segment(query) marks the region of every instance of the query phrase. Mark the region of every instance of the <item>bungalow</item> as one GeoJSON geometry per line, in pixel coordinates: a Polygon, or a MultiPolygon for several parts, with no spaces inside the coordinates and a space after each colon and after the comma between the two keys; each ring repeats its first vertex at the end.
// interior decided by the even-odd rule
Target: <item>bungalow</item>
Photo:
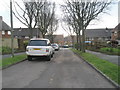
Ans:
{"type": "MultiPolygon", "coordinates": [[[[24,41],[28,40],[27,41],[30,39],[30,30],[27,28],[14,28],[14,32],[13,33],[14,37],[18,39],[18,45],[20,49],[24,49],[24,43],[23,45],[24,41]]],[[[65,44],[64,43],[64,39],[63,35],[53,35],[54,41],[51,42],[57,43],[61,45],[65,44]]],[[[42,38],[41,35],[42,37],[40,30],[37,28],[33,28],[33,37],[37,38],[36,37],[42,38]]],[[[49,36],[49,35],[44,36],[49,39],[51,39],[49,36]]]]}
{"type": "Polygon", "coordinates": [[[100,29],[86,29],[85,33],[86,37],[86,40],[89,41],[98,41],[103,42],[111,39],[111,34],[112,28],[102,28],[100,29]]]}
{"type": "MultiPolygon", "coordinates": [[[[102,28],[100,29],[86,29],[85,31],[85,35],[86,41],[95,41],[106,42],[106,41],[111,39],[111,34],[112,28],[102,28]]],[[[72,40],[70,36],[68,36],[64,38],[64,41],[69,44],[73,43],[72,42],[72,40]]],[[[75,44],[76,41],[77,40],[75,35],[73,36],[74,42],[75,44]]]]}

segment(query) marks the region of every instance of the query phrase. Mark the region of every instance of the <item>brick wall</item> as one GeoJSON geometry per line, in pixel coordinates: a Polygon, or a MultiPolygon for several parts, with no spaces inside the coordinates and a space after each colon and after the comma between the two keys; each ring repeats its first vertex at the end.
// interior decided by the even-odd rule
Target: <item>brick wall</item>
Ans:
{"type": "Polygon", "coordinates": [[[5,35],[2,35],[2,38],[11,38],[11,35],[8,35],[8,31],[5,31],[5,35]]]}

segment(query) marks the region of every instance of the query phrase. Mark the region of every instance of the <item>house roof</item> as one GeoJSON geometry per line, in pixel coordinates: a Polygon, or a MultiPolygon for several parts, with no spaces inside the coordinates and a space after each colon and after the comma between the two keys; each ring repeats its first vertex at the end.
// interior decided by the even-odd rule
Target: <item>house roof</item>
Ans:
{"type": "Polygon", "coordinates": [[[108,29],[107,30],[105,29],[86,29],[85,33],[86,37],[110,37],[111,35],[111,30],[114,30],[112,28],[108,29]]]}
{"type": "MultiPolygon", "coordinates": [[[[30,36],[30,30],[27,28],[14,28],[14,30],[13,35],[16,36],[24,36],[22,37],[26,36],[30,36]]],[[[40,34],[40,30],[39,32],[38,28],[33,28],[33,36],[37,36],[35,35],[40,34]]]]}
{"type": "Polygon", "coordinates": [[[8,26],[3,20],[2,22],[2,30],[11,30],[10,26],[8,26]]]}
{"type": "Polygon", "coordinates": [[[113,29],[119,31],[120,31],[120,23],[113,29]]]}
{"type": "Polygon", "coordinates": [[[11,30],[10,26],[5,23],[2,19],[2,16],[0,16],[0,30],[5,30],[3,31],[7,30],[11,30]]]}

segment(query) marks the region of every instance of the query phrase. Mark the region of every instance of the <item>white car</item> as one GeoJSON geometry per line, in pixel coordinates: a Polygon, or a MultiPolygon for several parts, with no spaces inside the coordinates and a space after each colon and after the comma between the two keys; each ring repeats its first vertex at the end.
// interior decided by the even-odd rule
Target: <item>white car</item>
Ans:
{"type": "Polygon", "coordinates": [[[59,45],[55,43],[50,45],[54,48],[54,49],[58,51],[59,49],[59,45]]]}
{"type": "Polygon", "coordinates": [[[35,39],[31,39],[27,47],[26,48],[26,53],[29,61],[33,60],[31,59],[35,57],[40,57],[41,55],[41,57],[45,56],[49,62],[51,59],[52,56],[53,58],[54,50],[50,43],[49,39],[37,38],[33,38],[35,39]]]}

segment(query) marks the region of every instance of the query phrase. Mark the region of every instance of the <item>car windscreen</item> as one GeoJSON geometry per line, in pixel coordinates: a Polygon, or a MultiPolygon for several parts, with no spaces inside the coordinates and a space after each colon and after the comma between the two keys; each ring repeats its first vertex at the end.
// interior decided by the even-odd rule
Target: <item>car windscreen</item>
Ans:
{"type": "Polygon", "coordinates": [[[31,40],[29,44],[27,45],[30,46],[47,46],[47,41],[45,40],[31,40]]]}

